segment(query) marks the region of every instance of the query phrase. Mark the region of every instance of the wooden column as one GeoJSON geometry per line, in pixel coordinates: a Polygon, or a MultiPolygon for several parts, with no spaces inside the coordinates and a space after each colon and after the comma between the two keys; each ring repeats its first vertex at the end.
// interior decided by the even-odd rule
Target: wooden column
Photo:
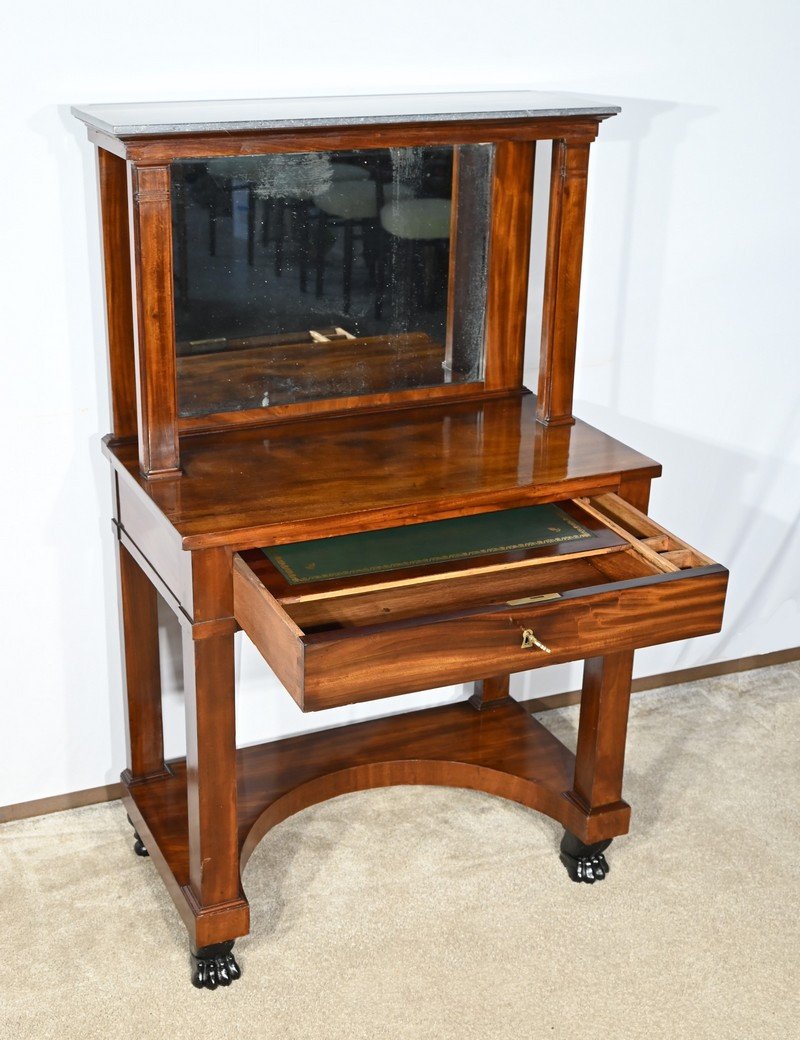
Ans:
{"type": "Polygon", "coordinates": [[[187,753],[187,784],[190,891],[197,908],[197,945],[229,940],[247,932],[247,905],[241,893],[239,870],[234,685],[234,622],[232,614],[232,581],[230,557],[224,550],[209,550],[192,554],[193,610],[194,624],[184,627],[183,646],[187,753]],[[202,923],[203,911],[211,906],[219,909],[202,923]],[[220,916],[221,904],[230,912],[220,916]],[[207,930],[222,927],[222,933],[207,930]]]}
{"type": "Polygon", "coordinates": [[[481,680],[474,683],[474,691],[468,702],[477,710],[481,711],[493,708],[509,700],[509,676],[505,675],[481,680]]]}
{"type": "Polygon", "coordinates": [[[576,756],[573,797],[587,809],[596,810],[602,807],[611,807],[621,800],[625,746],[633,660],[633,650],[589,659],[585,662],[576,756]]]}
{"type": "Polygon", "coordinates": [[[177,475],[179,471],[172,251],[172,221],[169,165],[149,166],[131,164],[129,168],[129,196],[132,254],[132,277],[136,301],[135,348],[140,469],[147,478],[177,475]]]}
{"type": "Polygon", "coordinates": [[[118,541],[119,591],[124,684],[127,704],[128,774],[126,779],[130,783],[164,774],[163,737],[158,632],[157,593],[147,576],[124,546],[118,541]]]}
{"type": "Polygon", "coordinates": [[[106,313],[113,437],[120,439],[137,435],[136,383],[130,252],[127,171],[125,160],[99,147],[97,153],[102,232],[102,250],[104,270],[106,313]]]}
{"type": "Polygon", "coordinates": [[[562,139],[553,141],[544,295],[537,412],[538,421],[554,425],[574,424],[572,412],[579,301],[589,154],[590,144],[562,139]]]}
{"type": "Polygon", "coordinates": [[[518,389],[522,384],[530,255],[535,141],[503,141],[496,143],[492,191],[491,230],[487,271],[486,332],[486,361],[485,384],[487,390],[518,389]]]}
{"type": "Polygon", "coordinates": [[[190,859],[189,868],[190,884],[199,906],[204,907],[233,900],[239,896],[235,740],[233,625],[228,633],[205,636],[202,625],[184,629],[183,647],[187,750],[187,791],[190,859]]]}

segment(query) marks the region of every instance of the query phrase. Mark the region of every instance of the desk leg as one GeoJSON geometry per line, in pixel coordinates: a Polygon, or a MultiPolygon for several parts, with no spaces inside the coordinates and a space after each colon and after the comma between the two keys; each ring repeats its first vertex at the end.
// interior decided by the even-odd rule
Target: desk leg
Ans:
{"type": "Polygon", "coordinates": [[[128,769],[122,777],[128,785],[166,774],[163,753],[163,736],[158,633],[157,592],[142,569],[120,541],[118,550],[121,638],[124,663],[123,673],[127,708],[128,769]]]}
{"type": "Polygon", "coordinates": [[[234,687],[234,624],[231,618],[229,626],[223,621],[185,627],[183,643],[187,752],[187,793],[189,860],[189,885],[186,894],[195,912],[195,930],[192,945],[195,985],[208,988],[225,985],[240,975],[232,953],[233,939],[249,931],[249,910],[240,886],[238,841],[234,687]]]}
{"type": "MultiPolygon", "coordinates": [[[[572,798],[592,815],[615,811],[621,800],[624,760],[633,660],[633,650],[589,659],[585,663],[572,798]]],[[[612,839],[587,844],[567,831],[561,846],[561,858],[573,880],[590,883],[603,879],[609,868],[603,854],[610,844],[612,839]]]]}
{"type": "Polygon", "coordinates": [[[473,683],[474,691],[469,700],[470,705],[479,711],[485,711],[505,704],[509,698],[509,676],[506,675],[484,679],[473,683]]]}

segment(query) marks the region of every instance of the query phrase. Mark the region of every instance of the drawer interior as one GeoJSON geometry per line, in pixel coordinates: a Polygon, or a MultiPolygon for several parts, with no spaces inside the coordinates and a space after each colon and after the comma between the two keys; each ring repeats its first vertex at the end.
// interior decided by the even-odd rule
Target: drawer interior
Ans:
{"type": "Polygon", "coordinates": [[[432,529],[422,524],[365,533],[366,539],[346,543],[340,556],[338,538],[244,551],[234,558],[234,616],[304,712],[530,669],[719,631],[728,573],[614,495],[550,504],[550,513],[524,508],[523,526],[505,510],[466,519],[453,527],[432,529]],[[397,549],[382,556],[375,545],[397,549]]]}
{"type": "Polygon", "coordinates": [[[290,583],[262,550],[250,550],[239,554],[265,590],[302,634],[309,636],[346,629],[357,629],[415,618],[531,604],[539,601],[556,600],[569,591],[706,566],[711,561],[613,494],[592,499],[563,502],[557,505],[592,533],[590,539],[549,546],[537,551],[521,551],[449,560],[443,563],[304,583],[290,583]]]}

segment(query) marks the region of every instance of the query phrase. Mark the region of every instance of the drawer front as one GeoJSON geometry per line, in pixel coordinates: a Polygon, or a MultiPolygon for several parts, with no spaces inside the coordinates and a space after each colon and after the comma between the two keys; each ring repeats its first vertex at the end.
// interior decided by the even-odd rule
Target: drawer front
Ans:
{"type": "MultiPolygon", "coordinates": [[[[455,614],[414,618],[366,627],[352,627],[307,634],[296,625],[241,558],[234,557],[234,610],[237,620],[303,710],[311,711],[503,674],[716,632],[721,626],[727,578],[727,571],[718,565],[603,584],[593,588],[564,592],[559,598],[527,604],[475,609],[455,614]]],[[[489,584],[486,600],[494,598],[489,584]]]]}
{"type": "Polygon", "coordinates": [[[717,632],[721,626],[727,580],[726,570],[716,565],[687,573],[662,576],[608,586],[583,594],[568,594],[556,601],[425,622],[411,622],[304,638],[302,707],[308,711],[503,674],[717,632]]]}

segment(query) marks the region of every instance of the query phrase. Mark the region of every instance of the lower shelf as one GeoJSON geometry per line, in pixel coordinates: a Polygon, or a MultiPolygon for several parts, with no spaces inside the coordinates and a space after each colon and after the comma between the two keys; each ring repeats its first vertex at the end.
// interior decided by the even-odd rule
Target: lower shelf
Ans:
{"type": "MultiPolygon", "coordinates": [[[[589,814],[570,798],[574,769],[574,755],[512,699],[481,712],[464,702],[239,749],[237,753],[238,785],[238,834],[242,870],[254,848],[271,827],[306,807],[342,794],[377,787],[418,784],[472,788],[507,798],[547,814],[584,840],[593,841],[626,833],[630,811],[624,802],[609,806],[589,823],[589,814]]],[[[129,785],[126,800],[132,816],[184,917],[189,868],[185,759],[169,763],[170,775],[129,785]]]]}

